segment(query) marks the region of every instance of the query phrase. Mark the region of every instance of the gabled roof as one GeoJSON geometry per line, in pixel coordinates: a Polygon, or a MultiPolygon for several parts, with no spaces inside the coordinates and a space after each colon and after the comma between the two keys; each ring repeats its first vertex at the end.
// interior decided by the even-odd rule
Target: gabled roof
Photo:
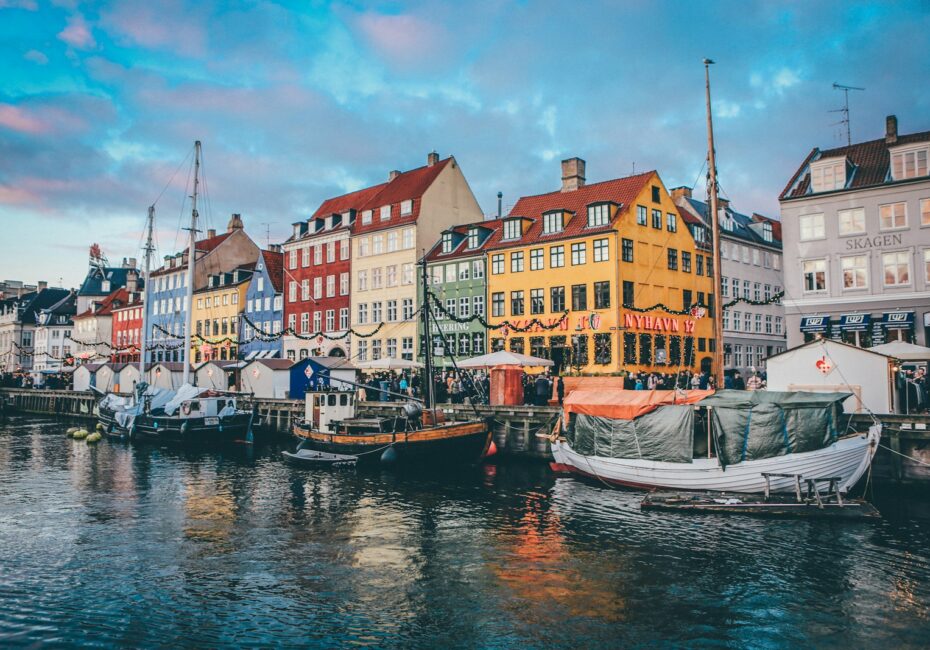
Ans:
{"type": "Polygon", "coordinates": [[[480,255],[485,251],[492,240],[495,232],[501,228],[502,219],[495,219],[455,226],[445,231],[453,233],[458,241],[454,241],[452,250],[447,253],[442,253],[442,238],[433,246],[427,254],[427,260],[431,262],[455,259],[480,255]],[[487,236],[482,239],[477,248],[468,248],[467,235],[472,226],[488,230],[487,236]]]}
{"type": "Polygon", "coordinates": [[[533,196],[521,197],[504,220],[521,216],[533,222],[525,233],[517,239],[503,241],[503,227],[496,230],[487,249],[503,248],[535,242],[552,241],[609,231],[620,216],[628,213],[631,205],[657,172],[653,170],[636,175],[590,184],[568,192],[556,191],[533,196]],[[611,202],[619,205],[606,226],[587,228],[587,205],[611,202]],[[542,236],[543,221],[541,214],[560,209],[574,214],[561,232],[542,236]]]}
{"type": "Polygon", "coordinates": [[[358,210],[386,187],[389,183],[381,183],[366,188],[335,197],[324,200],[320,206],[312,216],[314,218],[324,217],[334,214],[341,214],[351,210],[358,210]]]}
{"type": "MultiPolygon", "coordinates": [[[[232,232],[227,232],[195,242],[195,247],[198,252],[202,252],[205,255],[213,251],[232,235],[232,232]]],[[[177,271],[182,270],[187,268],[187,249],[182,250],[182,263],[178,266],[170,267],[164,266],[151,272],[150,276],[158,276],[177,271]]],[[[200,256],[195,259],[199,260],[200,256]]]]}
{"type": "Polygon", "coordinates": [[[91,267],[88,272],[78,292],[79,296],[106,296],[115,289],[126,285],[128,272],[137,270],[120,267],[91,267]],[[105,291],[103,288],[103,283],[106,279],[110,282],[110,286],[105,291]]]}
{"type": "Polygon", "coordinates": [[[111,316],[115,307],[125,306],[128,301],[129,293],[124,286],[107,295],[99,304],[99,307],[95,312],[91,307],[73,318],[78,319],[94,316],[111,316]]]}
{"type": "Polygon", "coordinates": [[[283,291],[284,261],[284,253],[276,251],[262,250],[261,252],[267,274],[271,281],[273,288],[276,293],[280,293],[283,291]]]}
{"type": "MultiPolygon", "coordinates": [[[[733,221],[735,226],[733,230],[726,230],[721,223],[720,229],[721,237],[736,238],[748,242],[778,249],[782,249],[781,232],[781,224],[776,220],[755,213],[751,216],[736,212],[728,204],[724,209],[727,216],[733,221]],[[767,222],[772,224],[773,242],[766,241],[753,225],[761,222],[767,222]]],[[[692,215],[696,214],[702,223],[709,227],[710,223],[710,212],[709,207],[706,203],[693,198],[685,198],[684,200],[687,204],[685,212],[691,211],[692,215]]],[[[681,213],[681,205],[678,212],[681,213]]]]}
{"type": "MultiPolygon", "coordinates": [[[[42,314],[50,314],[58,316],[69,316],[67,323],[71,323],[73,317],[76,312],[76,300],[77,296],[74,291],[68,291],[66,295],[49,307],[40,310],[42,314]]],[[[66,323],[51,323],[51,326],[63,325],[66,323]]]]}
{"type": "Polygon", "coordinates": [[[450,164],[455,165],[454,159],[450,157],[432,164],[401,173],[387,183],[382,185],[382,189],[366,201],[359,209],[359,213],[369,210],[373,211],[371,223],[366,225],[361,223],[361,214],[357,217],[352,230],[353,234],[372,232],[408,223],[415,223],[419,215],[422,196],[444,169],[450,164]],[[407,200],[412,200],[411,214],[400,216],[400,203],[407,200]],[[389,220],[382,221],[380,215],[380,207],[391,205],[391,215],[389,220]]]}
{"type": "Polygon", "coordinates": [[[930,131],[899,135],[894,143],[890,144],[883,138],[832,149],[822,150],[814,147],[791,178],[779,196],[779,200],[798,198],[810,195],[810,165],[814,162],[831,158],[845,158],[855,167],[845,189],[836,191],[853,190],[914,180],[894,181],[890,180],[889,168],[890,164],[890,149],[905,145],[926,142],[930,143],[930,131]]]}
{"type": "Polygon", "coordinates": [[[767,357],[766,361],[770,360],[774,358],[789,354],[804,348],[819,346],[835,345],[853,349],[862,352],[890,359],[889,355],[866,348],[831,339],[823,338],[815,338],[815,339],[767,357]]]}
{"type": "Polygon", "coordinates": [[[273,370],[285,370],[290,368],[295,362],[289,359],[261,358],[256,358],[246,364],[243,368],[256,363],[263,365],[273,370]]]}

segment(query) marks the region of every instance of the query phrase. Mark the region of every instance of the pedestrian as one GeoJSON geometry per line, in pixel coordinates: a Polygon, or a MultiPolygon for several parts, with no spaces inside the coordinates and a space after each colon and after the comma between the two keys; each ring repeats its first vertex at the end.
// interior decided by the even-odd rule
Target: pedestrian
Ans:
{"type": "Polygon", "coordinates": [[[641,377],[637,377],[636,382],[635,380],[634,390],[641,391],[645,389],[643,381],[641,377]]]}
{"type": "Polygon", "coordinates": [[[745,382],[740,373],[738,371],[734,373],[733,384],[733,388],[737,390],[745,390],[746,386],[745,382]]]}
{"type": "Polygon", "coordinates": [[[701,380],[699,374],[692,374],[690,381],[691,388],[695,390],[699,388],[701,380]]]}
{"type": "Polygon", "coordinates": [[[557,381],[556,392],[557,390],[558,402],[561,407],[564,401],[565,392],[565,388],[564,383],[562,376],[559,376],[557,381]]]}
{"type": "Polygon", "coordinates": [[[547,378],[543,374],[539,374],[535,382],[535,406],[547,406],[551,393],[551,386],[547,378]]]}
{"type": "Polygon", "coordinates": [[[763,386],[762,380],[758,372],[754,372],[749,378],[746,382],[746,389],[752,391],[761,390],[763,386]]]}

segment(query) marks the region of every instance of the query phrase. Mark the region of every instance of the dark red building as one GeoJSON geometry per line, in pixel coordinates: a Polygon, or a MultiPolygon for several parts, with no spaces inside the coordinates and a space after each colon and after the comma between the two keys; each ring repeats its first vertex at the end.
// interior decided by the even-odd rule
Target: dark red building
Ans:
{"type": "Polygon", "coordinates": [[[129,301],[126,305],[112,309],[112,332],[111,343],[113,350],[110,361],[129,363],[138,362],[141,340],[143,304],[141,293],[137,292],[129,294],[129,301]]]}

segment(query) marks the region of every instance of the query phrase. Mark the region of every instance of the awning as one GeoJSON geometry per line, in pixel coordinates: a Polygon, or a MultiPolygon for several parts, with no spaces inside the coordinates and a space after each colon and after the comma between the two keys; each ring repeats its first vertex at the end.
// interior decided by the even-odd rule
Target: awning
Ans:
{"type": "Polygon", "coordinates": [[[829,327],[830,321],[829,316],[811,316],[809,317],[803,317],[801,320],[800,331],[807,333],[825,333],[829,327]]]}
{"type": "Polygon", "coordinates": [[[871,326],[871,314],[843,314],[841,318],[839,325],[840,330],[845,331],[867,331],[871,326]]]}
{"type": "Polygon", "coordinates": [[[913,327],[914,323],[914,311],[896,311],[894,312],[884,312],[882,318],[882,325],[888,329],[909,329],[913,327]]]}
{"type": "Polygon", "coordinates": [[[600,417],[629,420],[653,411],[663,405],[671,405],[692,404],[712,395],[714,390],[663,390],[641,391],[619,390],[574,390],[565,399],[563,404],[566,421],[570,413],[583,414],[600,417]]]}
{"type": "Polygon", "coordinates": [[[254,359],[258,355],[260,351],[255,350],[257,351],[251,351],[247,354],[245,358],[246,360],[250,360],[254,359]]]}

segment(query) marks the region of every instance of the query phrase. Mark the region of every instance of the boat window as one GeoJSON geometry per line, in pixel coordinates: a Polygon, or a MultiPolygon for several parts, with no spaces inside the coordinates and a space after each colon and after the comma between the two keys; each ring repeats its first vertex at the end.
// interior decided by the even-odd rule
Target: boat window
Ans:
{"type": "Polygon", "coordinates": [[[340,406],[344,406],[348,405],[348,395],[344,394],[343,394],[341,395],[340,396],[340,406]]]}
{"type": "Polygon", "coordinates": [[[331,406],[335,406],[336,404],[336,397],[334,394],[330,394],[329,396],[328,394],[328,405],[331,406]]]}
{"type": "Polygon", "coordinates": [[[190,411],[195,411],[200,410],[201,407],[199,401],[193,401],[189,402],[190,411]]]}

